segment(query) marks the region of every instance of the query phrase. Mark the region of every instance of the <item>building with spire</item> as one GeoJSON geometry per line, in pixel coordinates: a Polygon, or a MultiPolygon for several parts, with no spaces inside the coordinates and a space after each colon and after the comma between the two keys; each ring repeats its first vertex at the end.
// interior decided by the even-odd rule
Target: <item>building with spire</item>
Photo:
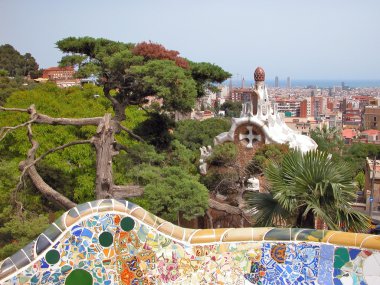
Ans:
{"type": "Polygon", "coordinates": [[[262,67],[257,67],[254,73],[254,78],[255,82],[254,87],[250,94],[250,100],[242,104],[242,110],[240,118],[232,118],[232,125],[230,131],[218,135],[215,139],[215,144],[223,143],[227,141],[246,144],[246,148],[252,148],[255,143],[279,143],[281,144],[288,143],[291,148],[299,149],[303,152],[317,148],[317,145],[310,137],[298,134],[287,126],[282,117],[278,111],[278,105],[270,102],[266,85],[265,84],[265,72],[262,67]]]}
{"type": "MultiPolygon", "coordinates": [[[[249,94],[249,101],[242,103],[242,111],[239,118],[232,118],[232,124],[230,130],[222,133],[215,137],[214,144],[216,145],[228,142],[232,142],[237,145],[242,158],[247,159],[253,156],[255,149],[261,145],[274,143],[285,144],[289,144],[290,148],[297,149],[303,152],[316,149],[317,145],[309,136],[302,135],[288,127],[284,120],[282,115],[278,111],[278,104],[270,102],[265,81],[265,73],[262,67],[257,67],[254,73],[254,78],[255,82],[254,87],[249,94]]],[[[201,162],[200,169],[202,174],[207,173],[207,166],[206,159],[212,152],[211,146],[201,148],[201,162]]]]}

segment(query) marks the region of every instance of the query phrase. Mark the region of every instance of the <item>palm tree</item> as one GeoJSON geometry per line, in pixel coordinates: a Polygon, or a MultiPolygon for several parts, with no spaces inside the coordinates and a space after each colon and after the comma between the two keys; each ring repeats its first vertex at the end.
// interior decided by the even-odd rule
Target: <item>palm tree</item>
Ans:
{"type": "Polygon", "coordinates": [[[369,225],[369,217],[353,209],[351,205],[356,196],[356,185],[351,176],[350,166],[345,162],[333,162],[330,155],[324,152],[316,151],[311,151],[304,154],[298,151],[291,151],[285,155],[281,164],[272,161],[264,171],[268,184],[268,193],[250,192],[245,195],[247,207],[253,210],[253,217],[259,226],[283,225],[294,227],[304,227],[313,228],[316,217],[322,219],[330,229],[337,230],[344,228],[355,231],[365,231],[369,225]]]}

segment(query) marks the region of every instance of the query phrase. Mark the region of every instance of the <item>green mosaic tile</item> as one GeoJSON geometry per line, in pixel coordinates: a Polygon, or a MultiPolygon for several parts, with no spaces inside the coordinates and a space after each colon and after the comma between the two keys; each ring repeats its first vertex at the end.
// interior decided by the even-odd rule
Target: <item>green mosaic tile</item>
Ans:
{"type": "Polygon", "coordinates": [[[65,281],[65,285],[92,285],[93,283],[93,279],[91,275],[88,271],[81,269],[75,269],[69,274],[65,281]]]}
{"type": "Polygon", "coordinates": [[[350,261],[349,253],[347,248],[344,248],[340,247],[342,248],[338,248],[335,250],[334,259],[334,268],[340,269],[341,268],[348,262],[350,261]]]}
{"type": "Polygon", "coordinates": [[[130,231],[134,228],[135,224],[135,222],[132,218],[128,217],[126,217],[122,219],[120,223],[121,228],[125,231],[130,231]]]}
{"type": "Polygon", "coordinates": [[[104,232],[102,233],[101,233],[99,237],[99,241],[100,245],[104,247],[108,247],[112,245],[113,241],[113,235],[109,232],[104,232]]]}
{"type": "Polygon", "coordinates": [[[53,249],[51,250],[50,250],[46,253],[45,257],[46,261],[50,264],[56,264],[60,259],[60,254],[57,250],[53,249]]]}

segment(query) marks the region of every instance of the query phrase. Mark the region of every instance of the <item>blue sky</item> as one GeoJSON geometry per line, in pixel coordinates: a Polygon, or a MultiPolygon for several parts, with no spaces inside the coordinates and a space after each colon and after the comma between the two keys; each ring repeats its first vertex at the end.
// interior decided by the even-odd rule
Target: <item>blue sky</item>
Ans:
{"type": "Polygon", "coordinates": [[[0,0],[0,44],[9,43],[22,53],[29,52],[35,57],[40,66],[45,68],[56,65],[62,54],[55,48],[55,42],[67,36],[84,36],[101,37],[126,42],[154,41],[162,44],[168,48],[178,50],[183,56],[195,61],[206,61],[218,64],[238,78],[243,76],[247,79],[251,79],[256,66],[262,66],[266,71],[267,77],[272,79],[277,75],[284,80],[288,76],[295,79],[380,79],[380,1],[376,0],[261,0],[116,0],[103,1],[97,0],[27,0],[0,0]]]}

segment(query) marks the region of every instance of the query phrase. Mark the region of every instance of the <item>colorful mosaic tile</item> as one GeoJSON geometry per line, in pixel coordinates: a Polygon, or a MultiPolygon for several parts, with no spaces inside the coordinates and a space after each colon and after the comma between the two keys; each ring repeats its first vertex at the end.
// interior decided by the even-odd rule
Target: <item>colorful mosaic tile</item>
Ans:
{"type": "Polygon", "coordinates": [[[258,284],[262,285],[271,284],[380,284],[380,254],[376,236],[352,234],[348,234],[355,243],[349,246],[337,243],[342,239],[336,238],[337,244],[331,244],[332,236],[341,235],[347,238],[347,233],[298,229],[281,229],[263,228],[194,230],[181,228],[158,218],[135,205],[125,201],[101,200],[81,205],[67,212],[33,242],[0,264],[0,283],[7,285],[28,284],[32,285],[43,284],[73,285],[128,284],[138,285],[161,284],[258,284]],[[357,243],[376,246],[364,248],[359,247],[357,243]]]}

